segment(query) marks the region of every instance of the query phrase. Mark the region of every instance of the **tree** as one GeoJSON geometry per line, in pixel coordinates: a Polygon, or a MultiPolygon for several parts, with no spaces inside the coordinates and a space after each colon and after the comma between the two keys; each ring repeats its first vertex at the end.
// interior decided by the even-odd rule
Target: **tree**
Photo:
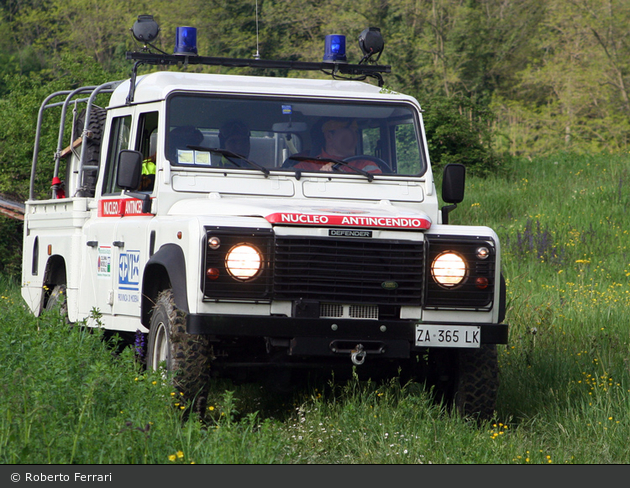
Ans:
{"type": "Polygon", "coordinates": [[[467,98],[458,98],[439,96],[434,96],[429,98],[423,106],[425,112],[423,116],[429,152],[433,166],[438,168],[450,163],[460,163],[465,165],[470,174],[485,176],[495,173],[500,169],[500,159],[492,148],[492,134],[490,129],[493,119],[493,115],[489,110],[485,110],[474,104],[467,98]]]}
{"type": "MultiPolygon", "coordinates": [[[[60,57],[58,66],[54,73],[46,72],[35,74],[12,76],[10,81],[12,89],[8,96],[0,101],[0,120],[4,120],[0,137],[0,193],[10,194],[23,201],[28,197],[30,175],[38,113],[43,100],[53,92],[75,88],[81,86],[101,84],[110,78],[110,74],[106,73],[99,64],[89,57],[78,57],[67,54],[60,57]]],[[[52,172],[52,166],[56,149],[60,109],[51,109],[46,111],[40,144],[41,151],[39,165],[50,170],[37,173],[46,176],[46,180],[35,181],[37,193],[49,191],[50,183],[47,179],[52,172]]]]}
{"type": "Polygon", "coordinates": [[[518,80],[511,92],[505,92],[495,98],[494,106],[498,115],[498,128],[511,136],[508,149],[515,154],[533,154],[558,150],[608,152],[626,150],[630,133],[627,84],[630,71],[630,48],[624,27],[630,23],[630,8],[624,3],[611,0],[584,0],[568,2],[556,1],[549,3],[545,17],[535,38],[537,55],[531,57],[530,65],[518,73],[518,80]]]}

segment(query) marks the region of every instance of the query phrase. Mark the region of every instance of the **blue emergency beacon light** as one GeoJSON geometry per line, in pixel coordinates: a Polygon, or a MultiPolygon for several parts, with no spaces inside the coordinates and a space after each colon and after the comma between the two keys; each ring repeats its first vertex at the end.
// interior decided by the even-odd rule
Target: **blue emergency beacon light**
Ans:
{"type": "Polygon", "coordinates": [[[183,55],[198,55],[197,46],[197,29],[194,27],[176,27],[176,39],[174,51],[174,54],[183,55]]]}
{"type": "Polygon", "coordinates": [[[347,62],[346,53],[346,37],[343,35],[325,35],[325,51],[323,59],[324,62],[347,62]]]}

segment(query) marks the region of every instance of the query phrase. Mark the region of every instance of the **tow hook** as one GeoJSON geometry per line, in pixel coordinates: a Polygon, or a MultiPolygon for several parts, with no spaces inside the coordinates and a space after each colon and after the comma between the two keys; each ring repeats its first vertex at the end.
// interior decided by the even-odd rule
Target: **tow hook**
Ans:
{"type": "Polygon", "coordinates": [[[353,364],[358,366],[363,364],[365,360],[366,356],[366,352],[362,344],[358,344],[351,352],[350,357],[351,355],[351,360],[353,364]]]}

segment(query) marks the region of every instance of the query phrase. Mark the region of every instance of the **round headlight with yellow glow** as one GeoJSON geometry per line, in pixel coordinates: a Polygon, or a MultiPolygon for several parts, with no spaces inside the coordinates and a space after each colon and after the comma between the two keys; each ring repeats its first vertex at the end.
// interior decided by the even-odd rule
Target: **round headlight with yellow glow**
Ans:
{"type": "Polygon", "coordinates": [[[250,280],[256,277],[262,269],[262,257],[259,251],[254,247],[245,243],[241,243],[231,248],[228,252],[225,259],[225,265],[228,272],[233,278],[242,281],[250,280]]]}
{"type": "Polygon", "coordinates": [[[447,288],[453,288],[463,283],[467,274],[466,264],[464,258],[455,252],[450,251],[446,251],[437,256],[434,260],[431,266],[432,278],[441,286],[447,288]]]}

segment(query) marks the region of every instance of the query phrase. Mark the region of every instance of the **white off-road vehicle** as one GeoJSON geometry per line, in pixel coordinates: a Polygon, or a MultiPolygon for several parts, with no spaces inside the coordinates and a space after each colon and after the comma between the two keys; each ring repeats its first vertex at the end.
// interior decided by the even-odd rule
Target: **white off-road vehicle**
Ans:
{"type": "Polygon", "coordinates": [[[176,383],[190,399],[201,396],[212,375],[251,372],[289,381],[291,370],[317,368],[376,376],[404,373],[433,385],[464,414],[492,416],[498,387],[497,344],[507,344],[508,328],[504,323],[505,287],[500,268],[500,245],[495,231],[484,226],[448,225],[448,214],[464,197],[464,167],[452,164],[444,168],[442,198],[448,205],[440,207],[423,127],[421,106],[414,98],[378,87],[389,67],[366,62],[354,65],[335,59],[309,63],[200,57],[191,51],[171,55],[144,51],[127,54],[136,62],[131,79],[55,93],[42,102],[33,155],[30,199],[25,203],[22,296],[35,315],[60,304],[70,323],[79,321],[132,337],[145,334],[147,367],[172,370],[176,383]],[[164,70],[137,76],[138,66],[143,65],[216,65],[287,69],[319,69],[333,76],[329,79],[218,75],[164,70]],[[51,194],[36,194],[41,125],[46,109],[60,107],[60,127],[51,194]],[[353,132],[355,138],[352,157],[336,158],[326,146],[327,131],[353,132]],[[245,128],[249,154],[228,150],[225,127],[245,128]],[[377,78],[377,85],[355,79],[377,78]],[[108,97],[106,108],[95,102],[108,97]]]}

